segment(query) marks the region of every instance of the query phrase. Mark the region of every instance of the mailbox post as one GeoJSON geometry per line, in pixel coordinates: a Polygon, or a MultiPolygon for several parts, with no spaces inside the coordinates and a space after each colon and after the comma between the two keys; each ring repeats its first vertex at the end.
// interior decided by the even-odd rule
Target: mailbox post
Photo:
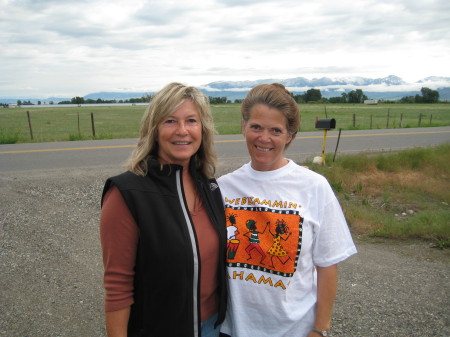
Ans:
{"type": "Polygon", "coordinates": [[[336,121],[334,118],[330,119],[317,119],[316,117],[316,129],[323,130],[324,130],[324,136],[322,148],[322,165],[326,164],[325,163],[325,155],[326,139],[328,130],[334,129],[336,126],[336,121]]]}

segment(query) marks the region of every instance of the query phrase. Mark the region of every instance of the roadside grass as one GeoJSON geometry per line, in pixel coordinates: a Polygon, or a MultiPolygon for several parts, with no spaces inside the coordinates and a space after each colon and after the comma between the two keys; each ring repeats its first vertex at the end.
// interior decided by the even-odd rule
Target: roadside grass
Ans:
{"type": "Polygon", "coordinates": [[[450,143],[428,148],[416,148],[395,153],[371,155],[343,156],[332,162],[332,157],[327,155],[326,166],[319,165],[308,162],[303,164],[327,177],[341,203],[352,233],[358,236],[365,237],[385,238],[402,240],[407,239],[418,239],[430,242],[434,247],[443,248],[450,248],[450,143]]]}
{"type": "Polygon", "coordinates": [[[17,131],[0,128],[0,144],[14,144],[18,142],[19,138],[19,132],[17,131]]]}
{"type": "MultiPolygon", "coordinates": [[[[99,139],[103,136],[115,138],[137,138],[139,134],[139,125],[146,106],[94,106],[85,105],[81,106],[66,107],[10,108],[0,108],[0,140],[4,143],[14,141],[18,143],[31,142],[44,142],[92,139],[99,139]],[[32,140],[27,117],[29,110],[33,136],[32,140]],[[17,136],[16,140],[5,135],[5,129],[17,136]],[[93,116],[96,137],[93,136],[92,119],[93,116]]],[[[336,128],[346,130],[419,127],[440,126],[450,126],[450,104],[382,104],[373,106],[361,104],[301,104],[301,131],[315,131],[315,118],[336,118],[336,128]]],[[[241,130],[241,122],[240,103],[211,105],[216,130],[221,134],[239,134],[241,130]]]]}

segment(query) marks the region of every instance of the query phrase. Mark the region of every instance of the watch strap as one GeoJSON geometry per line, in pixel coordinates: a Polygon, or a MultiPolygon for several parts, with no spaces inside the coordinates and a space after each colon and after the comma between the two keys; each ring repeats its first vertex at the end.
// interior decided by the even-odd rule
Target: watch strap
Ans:
{"type": "Polygon", "coordinates": [[[331,336],[329,332],[330,331],[320,330],[313,327],[312,330],[318,333],[322,336],[327,337],[331,336]]]}

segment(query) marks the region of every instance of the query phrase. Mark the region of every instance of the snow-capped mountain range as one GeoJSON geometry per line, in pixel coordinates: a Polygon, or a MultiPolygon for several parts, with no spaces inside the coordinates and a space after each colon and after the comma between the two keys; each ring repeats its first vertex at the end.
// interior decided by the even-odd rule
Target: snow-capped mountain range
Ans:
{"type": "MultiPolygon", "coordinates": [[[[247,89],[263,83],[272,83],[277,82],[282,84],[289,88],[301,88],[305,87],[312,88],[334,86],[345,86],[349,85],[360,86],[379,85],[381,84],[389,86],[396,85],[405,85],[407,83],[397,76],[391,75],[384,78],[373,79],[362,77],[348,77],[334,78],[326,77],[310,79],[299,77],[287,79],[267,79],[252,81],[231,81],[227,82],[223,81],[209,83],[205,86],[212,89],[240,89],[244,88],[247,89]]],[[[450,81],[449,77],[446,81],[450,81]]]]}
{"type": "Polygon", "coordinates": [[[348,92],[352,90],[361,89],[369,98],[376,99],[397,99],[407,96],[413,96],[419,93],[422,87],[427,87],[431,89],[440,91],[440,100],[450,100],[450,77],[442,77],[432,76],[413,83],[409,83],[394,75],[392,75],[382,78],[350,77],[343,77],[335,78],[325,77],[309,79],[303,77],[299,77],[286,79],[266,79],[251,81],[222,81],[209,83],[201,88],[211,96],[226,96],[232,99],[235,95],[241,97],[251,88],[259,84],[277,82],[283,84],[290,91],[296,93],[303,93],[311,88],[320,89],[323,96],[328,98],[331,97],[340,96],[344,92],[348,92]]]}

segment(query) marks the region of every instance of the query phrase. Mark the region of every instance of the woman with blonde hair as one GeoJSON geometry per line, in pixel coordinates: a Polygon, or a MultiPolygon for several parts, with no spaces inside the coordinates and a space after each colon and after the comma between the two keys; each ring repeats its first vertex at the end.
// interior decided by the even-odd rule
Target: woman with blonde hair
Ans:
{"type": "Polygon", "coordinates": [[[227,293],[225,271],[225,255],[227,234],[220,191],[214,177],[216,158],[213,144],[214,128],[208,98],[196,88],[177,83],[170,83],[155,95],[147,107],[141,122],[139,141],[128,163],[128,171],[107,180],[103,191],[100,231],[103,254],[106,322],[108,337],[129,336],[178,336],[207,337],[219,336],[219,327],[224,319],[227,293]]]}

